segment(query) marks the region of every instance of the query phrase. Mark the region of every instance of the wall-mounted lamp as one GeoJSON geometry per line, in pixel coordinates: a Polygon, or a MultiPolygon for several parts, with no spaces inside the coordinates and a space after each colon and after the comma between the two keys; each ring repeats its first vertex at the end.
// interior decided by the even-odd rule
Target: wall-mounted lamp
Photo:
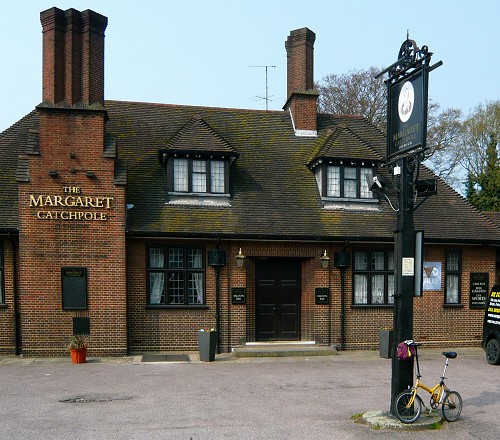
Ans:
{"type": "Polygon", "coordinates": [[[323,269],[328,269],[330,257],[328,257],[327,252],[325,249],[324,252],[322,256],[320,257],[321,267],[323,269]]]}
{"type": "Polygon", "coordinates": [[[240,248],[238,253],[235,257],[236,263],[238,268],[239,267],[243,267],[246,258],[242,253],[242,249],[240,248]]]}
{"type": "Polygon", "coordinates": [[[91,171],[87,171],[86,174],[87,177],[92,179],[96,177],[94,173],[91,171]]]}
{"type": "Polygon", "coordinates": [[[54,178],[57,177],[58,177],[58,173],[57,170],[49,170],[48,173],[49,176],[54,178]]]}

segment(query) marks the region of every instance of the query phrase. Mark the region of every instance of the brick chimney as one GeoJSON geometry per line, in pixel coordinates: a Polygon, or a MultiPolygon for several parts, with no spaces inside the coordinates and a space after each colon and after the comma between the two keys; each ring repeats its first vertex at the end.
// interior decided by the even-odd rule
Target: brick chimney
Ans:
{"type": "Polygon", "coordinates": [[[54,7],[41,13],[40,18],[43,30],[43,106],[57,107],[102,108],[104,100],[104,34],[107,24],[107,18],[95,12],[88,10],[81,12],[74,9],[63,11],[54,7]]]}
{"type": "Polygon", "coordinates": [[[291,31],[285,43],[285,47],[287,51],[287,94],[288,98],[283,109],[290,110],[296,135],[301,136],[316,136],[317,132],[316,118],[317,114],[317,101],[319,94],[314,88],[314,77],[313,73],[315,33],[307,28],[303,28],[291,31]]]}

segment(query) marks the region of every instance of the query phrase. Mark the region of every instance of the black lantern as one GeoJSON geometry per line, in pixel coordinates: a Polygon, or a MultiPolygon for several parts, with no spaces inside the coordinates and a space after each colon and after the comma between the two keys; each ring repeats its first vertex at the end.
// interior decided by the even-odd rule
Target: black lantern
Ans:
{"type": "Polygon", "coordinates": [[[238,268],[239,267],[243,267],[246,258],[242,253],[242,249],[240,248],[238,253],[235,257],[236,263],[238,268]]]}
{"type": "Polygon", "coordinates": [[[324,252],[322,256],[320,257],[321,267],[323,269],[328,269],[330,257],[328,257],[327,252],[325,249],[324,252]]]}

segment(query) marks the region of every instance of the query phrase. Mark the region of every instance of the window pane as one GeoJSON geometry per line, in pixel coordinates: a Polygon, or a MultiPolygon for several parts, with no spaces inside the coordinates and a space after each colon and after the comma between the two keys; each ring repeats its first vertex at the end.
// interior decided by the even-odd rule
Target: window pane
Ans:
{"type": "Polygon", "coordinates": [[[192,191],[195,192],[207,192],[207,186],[206,165],[206,160],[193,160],[192,191]]]}
{"type": "Polygon", "coordinates": [[[349,198],[357,198],[357,171],[355,167],[344,167],[344,197],[349,198]]]}
{"type": "Polygon", "coordinates": [[[447,271],[459,271],[459,253],[457,252],[451,252],[447,254],[447,268],[446,266],[447,271]]]}
{"type": "Polygon", "coordinates": [[[168,286],[169,298],[168,305],[184,305],[184,277],[182,272],[170,272],[169,275],[168,286]]]}
{"type": "Polygon", "coordinates": [[[188,304],[203,304],[203,273],[188,273],[188,304]]]}
{"type": "Polygon", "coordinates": [[[372,304],[383,304],[384,302],[384,275],[372,275],[371,281],[372,283],[372,304]]]}
{"type": "Polygon", "coordinates": [[[447,289],[446,296],[446,303],[450,303],[454,304],[459,302],[459,276],[457,275],[447,275],[446,278],[446,285],[447,289]]]}
{"type": "Polygon", "coordinates": [[[210,177],[211,179],[211,187],[210,191],[213,193],[224,193],[225,191],[224,184],[225,186],[225,166],[224,161],[217,161],[213,160],[211,163],[210,177]]]}
{"type": "Polygon", "coordinates": [[[373,198],[373,192],[370,190],[368,182],[367,176],[372,177],[373,175],[373,169],[371,168],[362,167],[360,170],[360,197],[363,198],[373,198]]]}
{"type": "Polygon", "coordinates": [[[393,251],[389,251],[388,254],[388,270],[390,271],[394,271],[394,253],[393,251]]]}
{"type": "Polygon", "coordinates": [[[368,259],[367,252],[356,252],[355,255],[355,269],[358,270],[367,270],[368,268],[368,259]]]}
{"type": "Polygon", "coordinates": [[[168,267],[172,269],[181,268],[185,267],[184,266],[184,253],[182,248],[170,248],[169,251],[169,260],[168,267]]]}
{"type": "Polygon", "coordinates": [[[164,268],[164,250],[161,248],[150,248],[149,252],[150,256],[149,261],[149,267],[152,268],[164,268]]]}
{"type": "Polygon", "coordinates": [[[164,302],[164,273],[152,272],[150,274],[150,295],[149,304],[160,304],[164,302]]]}
{"type": "Polygon", "coordinates": [[[393,305],[394,301],[395,281],[395,279],[394,275],[388,275],[388,303],[393,305]]]}
{"type": "Polygon", "coordinates": [[[372,252],[371,257],[372,255],[372,270],[380,270],[380,271],[384,270],[384,252],[372,252]]]}
{"type": "Polygon", "coordinates": [[[327,197],[340,197],[340,167],[336,166],[328,166],[327,187],[327,197]]]}
{"type": "Polygon", "coordinates": [[[355,304],[368,304],[368,284],[366,275],[354,275],[354,300],[355,304]]]}
{"type": "Polygon", "coordinates": [[[199,269],[203,268],[203,254],[202,249],[188,249],[188,268],[191,269],[199,269]]]}
{"type": "Polygon", "coordinates": [[[174,191],[179,191],[188,192],[188,159],[174,159],[173,165],[174,183],[174,191]]]}

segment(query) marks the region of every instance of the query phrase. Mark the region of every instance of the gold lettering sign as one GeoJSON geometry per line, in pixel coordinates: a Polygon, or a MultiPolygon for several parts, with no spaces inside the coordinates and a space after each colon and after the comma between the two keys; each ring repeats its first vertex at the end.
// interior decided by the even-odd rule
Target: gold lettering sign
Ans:
{"type": "Polygon", "coordinates": [[[49,194],[29,195],[29,206],[37,209],[35,216],[41,220],[98,221],[106,221],[108,218],[107,213],[100,210],[109,210],[113,208],[114,197],[98,195],[92,196],[82,196],[80,187],[63,187],[63,191],[64,195],[51,195],[49,194]]]}

